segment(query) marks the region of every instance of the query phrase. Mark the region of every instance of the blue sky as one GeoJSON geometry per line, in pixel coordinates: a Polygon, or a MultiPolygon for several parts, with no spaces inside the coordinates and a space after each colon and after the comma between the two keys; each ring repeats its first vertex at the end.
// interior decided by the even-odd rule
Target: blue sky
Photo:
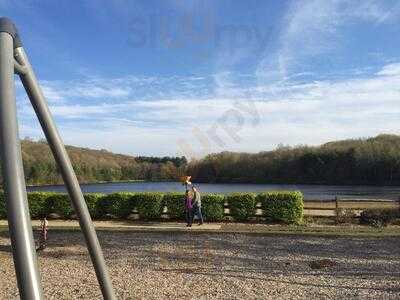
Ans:
{"type": "MultiPolygon", "coordinates": [[[[210,152],[229,151],[255,152],[272,149],[279,145],[320,144],[331,140],[372,136],[382,133],[399,133],[400,123],[400,25],[400,4],[396,1],[355,0],[259,1],[185,1],[181,0],[137,1],[108,0],[56,1],[0,0],[1,15],[11,17],[18,26],[24,45],[39,79],[65,142],[69,144],[136,155],[185,155],[189,157],[200,157],[210,152]]],[[[16,83],[21,137],[42,138],[41,131],[21,85],[16,83]]]]}

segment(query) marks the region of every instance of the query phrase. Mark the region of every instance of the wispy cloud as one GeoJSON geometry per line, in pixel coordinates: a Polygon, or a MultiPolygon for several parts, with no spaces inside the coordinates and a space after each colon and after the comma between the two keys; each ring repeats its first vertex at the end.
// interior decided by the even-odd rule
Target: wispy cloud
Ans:
{"type": "MultiPolygon", "coordinates": [[[[372,135],[384,132],[397,132],[400,127],[400,109],[398,103],[400,96],[400,61],[382,47],[372,47],[366,51],[370,53],[368,61],[358,64],[340,63],[344,55],[354,62],[358,59],[354,44],[345,49],[358,35],[353,33],[361,28],[364,35],[370,30],[398,23],[400,5],[390,1],[362,0],[349,1],[341,0],[301,0],[286,2],[274,21],[256,21],[251,17],[233,19],[223,17],[215,8],[216,18],[212,26],[213,33],[206,41],[178,49],[180,54],[186,55],[188,51],[208,50],[200,62],[188,63],[187,70],[176,70],[171,66],[168,77],[156,67],[148,71],[155,76],[140,76],[136,75],[108,77],[105,72],[84,64],[80,74],[73,73],[73,80],[43,80],[41,84],[66,143],[98,148],[106,148],[118,152],[137,154],[170,155],[178,151],[177,140],[184,138],[198,144],[192,129],[203,132],[237,104],[251,100],[262,120],[255,129],[247,119],[238,133],[242,137],[240,144],[226,135],[226,149],[212,144],[207,151],[258,151],[270,149],[279,143],[292,144],[318,144],[334,139],[372,135]],[[219,41],[215,39],[216,32],[221,33],[219,41]]],[[[153,7],[141,2],[133,2],[128,8],[123,1],[110,1],[99,9],[97,1],[87,0],[83,6],[90,13],[96,12],[96,18],[102,18],[101,26],[108,26],[111,17],[118,21],[116,27],[129,30],[127,25],[132,19],[132,11],[138,11],[136,7],[147,7],[144,14],[153,12],[153,7]]],[[[22,135],[40,136],[40,130],[20,84],[18,90],[22,135]]],[[[208,1],[201,13],[190,3],[178,1],[172,14],[180,17],[193,11],[204,17],[213,6],[208,1]]],[[[178,19],[169,24],[180,29],[172,32],[179,35],[187,31],[178,19]]],[[[141,49],[140,54],[147,60],[161,53],[156,51],[148,56],[141,49]]],[[[69,67],[75,71],[83,66],[73,63],[69,67]]],[[[128,67],[124,72],[134,74],[128,67]]],[[[53,43],[39,43],[48,47],[53,43]]],[[[204,21],[201,17],[198,24],[203,25],[204,21]]],[[[56,28],[50,24],[44,28],[56,28]]],[[[41,35],[32,34],[31,39],[41,35]]],[[[169,48],[165,51],[177,51],[169,48]]]]}
{"type": "MultiPolygon", "coordinates": [[[[373,0],[352,1],[344,0],[332,0],[320,1],[316,0],[293,1],[286,14],[280,35],[280,47],[273,53],[265,53],[259,64],[257,73],[260,77],[268,80],[275,79],[286,79],[297,67],[305,65],[304,59],[314,58],[318,55],[337,52],[343,47],[344,36],[342,30],[359,22],[364,22],[370,26],[374,26],[384,23],[397,22],[400,15],[400,5],[381,1],[373,0]]],[[[325,56],[326,62],[329,62],[329,57],[325,56]]]]}
{"type": "Polygon", "coordinates": [[[400,75],[400,63],[393,63],[395,64],[391,64],[384,66],[384,68],[378,72],[377,71],[377,75],[390,76],[396,75],[400,75]]]}
{"type": "Polygon", "coordinates": [[[122,98],[130,95],[131,92],[129,84],[124,86],[119,79],[110,79],[106,80],[100,79],[85,79],[87,80],[71,81],[42,81],[41,84],[43,87],[44,94],[52,101],[75,97],[84,98],[122,98]]]}
{"type": "MultiPolygon", "coordinates": [[[[52,112],[60,122],[63,134],[69,142],[99,148],[109,147],[115,151],[127,153],[149,153],[163,155],[178,152],[176,141],[191,135],[191,128],[195,127],[204,130],[239,101],[243,103],[251,98],[261,118],[261,123],[254,129],[248,121],[241,130],[242,141],[238,144],[227,137],[229,150],[246,151],[259,151],[269,149],[280,143],[293,144],[305,143],[316,144],[334,139],[369,135],[384,132],[397,132],[400,127],[400,107],[397,102],[400,97],[400,74],[397,63],[383,66],[380,71],[364,76],[356,76],[342,80],[327,80],[304,83],[294,81],[265,86],[249,85],[241,89],[234,85],[225,85],[225,76],[229,76],[229,80],[235,80],[234,74],[216,75],[222,85],[232,89],[225,94],[217,88],[206,97],[186,97],[177,92],[174,97],[159,98],[156,90],[152,95],[148,94],[146,100],[135,100],[128,98],[117,98],[106,101],[84,104],[77,104],[66,96],[64,103],[52,102],[51,107],[52,112]],[[148,147],[157,143],[162,144],[162,149],[148,147]],[[108,139],[114,141],[108,145],[108,139]]],[[[185,94],[196,87],[194,82],[204,80],[189,78],[190,84],[185,94]]],[[[34,127],[22,129],[25,135],[35,133],[34,127]]],[[[23,118],[27,118],[32,109],[26,108],[23,112],[23,118]]],[[[215,144],[209,151],[218,151],[222,150],[215,144]]],[[[110,95],[105,91],[102,98],[106,98],[110,95]]],[[[189,137],[196,143],[195,137],[189,137]]],[[[56,94],[61,91],[55,89],[56,94]]]]}

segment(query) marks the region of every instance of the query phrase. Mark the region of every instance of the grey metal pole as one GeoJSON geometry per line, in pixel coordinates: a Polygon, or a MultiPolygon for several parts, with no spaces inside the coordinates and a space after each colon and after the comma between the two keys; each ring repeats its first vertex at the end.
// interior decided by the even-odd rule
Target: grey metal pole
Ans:
{"type": "Polygon", "coordinates": [[[69,158],[61,138],[56,127],[41,89],[25,52],[22,47],[15,48],[15,57],[19,64],[23,67],[24,71],[19,73],[20,77],[32,104],[60,170],[76,213],[77,213],[80,225],[85,237],[88,248],[96,273],[98,281],[105,299],[115,299],[115,295],[100,245],[86,204],[76,176],[69,158]]]}
{"type": "Polygon", "coordinates": [[[0,63],[0,141],[2,168],[6,200],[7,214],[15,268],[20,296],[23,299],[43,299],[42,290],[38,268],[30,217],[28,207],[20,144],[18,136],[18,129],[16,107],[14,73],[14,41],[13,32],[6,32],[12,27],[7,19],[0,19],[0,63]]]}

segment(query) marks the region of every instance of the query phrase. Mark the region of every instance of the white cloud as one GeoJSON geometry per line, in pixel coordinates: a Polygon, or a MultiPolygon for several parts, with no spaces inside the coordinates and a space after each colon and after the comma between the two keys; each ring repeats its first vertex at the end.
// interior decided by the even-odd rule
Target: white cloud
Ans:
{"type": "Polygon", "coordinates": [[[113,112],[113,106],[102,104],[100,105],[51,105],[50,109],[53,115],[68,118],[77,118],[93,117],[93,115],[104,115],[113,112]]]}
{"type": "MultiPolygon", "coordinates": [[[[207,151],[233,150],[240,151],[253,151],[269,150],[279,143],[292,144],[316,144],[337,139],[373,135],[383,132],[399,133],[400,125],[400,89],[400,63],[385,64],[380,71],[368,70],[359,74],[346,72],[347,79],[326,81],[316,69],[314,74],[295,69],[303,60],[326,54],[327,63],[330,54],[342,47],[343,35],[342,29],[362,22],[363,26],[380,26],[398,21],[400,6],[390,7],[388,2],[373,0],[301,0],[292,2],[281,26],[276,52],[274,40],[258,66],[257,71],[247,78],[230,68],[255,54],[253,44],[233,48],[223,43],[211,57],[215,59],[216,74],[208,76],[194,74],[186,76],[158,77],[154,76],[128,76],[121,78],[100,78],[86,73],[83,79],[66,81],[42,81],[42,88],[67,144],[109,149],[116,152],[136,154],[170,155],[179,151],[178,140],[186,139],[197,147],[202,145],[191,130],[196,129],[209,139],[210,146],[207,151]],[[244,120],[243,127],[237,133],[240,137],[240,142],[236,142],[219,128],[219,132],[227,147],[221,148],[206,134],[226,112],[237,109],[236,102],[245,103],[252,100],[262,121],[253,128],[254,115],[241,111],[244,120]],[[318,80],[303,80],[310,75],[318,80]]],[[[38,136],[40,131],[32,110],[25,101],[19,101],[22,135],[38,136]]],[[[114,1],[100,10],[100,15],[114,13],[118,7],[122,9],[118,15],[125,21],[131,17],[121,1],[114,1]]],[[[98,10],[97,1],[87,1],[92,8],[98,10]]],[[[230,119],[228,125],[233,127],[236,119],[230,119]]]]}
{"type": "Polygon", "coordinates": [[[384,66],[384,68],[377,73],[377,75],[388,76],[396,75],[400,75],[400,63],[393,63],[395,64],[391,64],[384,66]]]}
{"type": "Polygon", "coordinates": [[[48,85],[44,84],[41,83],[41,87],[44,95],[49,102],[62,102],[64,98],[63,93],[55,88],[48,85]]]}
{"type": "MultiPolygon", "coordinates": [[[[242,151],[260,151],[270,149],[280,143],[291,144],[317,144],[337,139],[374,135],[383,132],[400,133],[400,107],[398,103],[400,96],[400,75],[395,71],[397,64],[383,66],[379,72],[366,76],[334,81],[330,80],[302,83],[288,81],[270,86],[258,86],[239,88],[235,84],[231,85],[235,80],[234,76],[217,76],[220,88],[226,87],[229,91],[210,94],[208,98],[182,98],[178,92],[172,99],[161,99],[154,95],[146,100],[120,100],[87,105],[70,103],[52,103],[51,110],[60,124],[67,143],[91,147],[104,148],[123,153],[163,155],[176,153],[180,150],[178,141],[183,139],[198,148],[202,145],[193,133],[193,128],[207,137],[209,144],[208,152],[225,150],[242,151]],[[223,130],[218,120],[232,109],[237,110],[236,102],[247,105],[250,98],[253,102],[262,121],[253,128],[255,116],[245,111],[240,111],[244,123],[237,133],[240,137],[240,141],[236,142],[223,130]],[[219,147],[208,134],[213,125],[219,126],[218,133],[226,145],[225,149],[219,147]]],[[[35,127],[25,126],[22,130],[22,136],[35,134],[35,127]]],[[[22,114],[23,119],[30,119],[32,111],[26,107],[22,114]]],[[[233,118],[225,125],[235,128],[237,120],[233,118]]]]}
{"type": "Polygon", "coordinates": [[[86,98],[119,98],[129,96],[131,92],[129,83],[124,86],[122,82],[118,79],[113,80],[97,79],[85,79],[87,80],[75,81],[41,81],[41,86],[46,97],[51,101],[55,101],[73,97],[86,98]]]}
{"type": "MultiPolygon", "coordinates": [[[[295,68],[303,63],[302,59],[307,58],[314,57],[321,54],[333,53],[342,47],[344,35],[341,30],[357,22],[365,22],[362,26],[373,26],[385,23],[398,22],[400,14],[400,4],[390,5],[390,3],[376,0],[327,0],[323,1],[315,0],[303,0],[299,1],[293,1],[286,14],[280,35],[280,48],[274,53],[267,52],[261,60],[258,66],[257,73],[260,78],[269,80],[274,79],[284,79],[288,77],[295,68]]],[[[325,63],[329,63],[329,58],[328,56],[325,63]]]]}

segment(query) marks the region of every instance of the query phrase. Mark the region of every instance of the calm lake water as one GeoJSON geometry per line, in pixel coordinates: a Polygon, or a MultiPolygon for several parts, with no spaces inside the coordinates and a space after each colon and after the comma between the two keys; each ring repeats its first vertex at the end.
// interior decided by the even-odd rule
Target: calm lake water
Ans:
{"type": "MultiPolygon", "coordinates": [[[[376,199],[388,199],[397,200],[400,196],[400,186],[341,186],[319,185],[301,185],[269,184],[197,184],[202,192],[222,193],[225,194],[233,192],[256,192],[278,190],[297,190],[302,191],[306,200],[325,200],[334,199],[336,196],[343,199],[367,199],[371,198],[376,199]]],[[[178,182],[129,182],[127,183],[114,183],[82,184],[81,187],[84,193],[92,192],[109,193],[124,191],[135,191],[139,192],[148,191],[173,192],[180,192],[184,191],[184,186],[178,182]]],[[[65,186],[38,186],[34,187],[28,187],[28,191],[47,191],[66,192],[65,186]]]]}

